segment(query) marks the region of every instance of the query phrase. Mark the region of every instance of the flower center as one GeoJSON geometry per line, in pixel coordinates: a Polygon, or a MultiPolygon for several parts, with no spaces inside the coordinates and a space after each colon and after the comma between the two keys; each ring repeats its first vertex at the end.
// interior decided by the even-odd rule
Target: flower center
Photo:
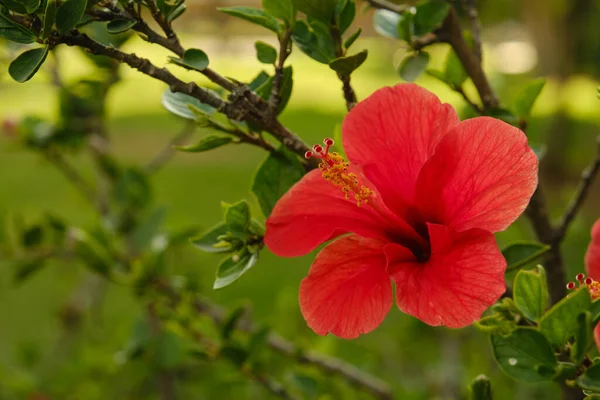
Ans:
{"type": "MultiPolygon", "coordinates": [[[[576,279],[579,283],[579,287],[586,287],[589,292],[591,300],[594,301],[600,298],[600,282],[596,281],[590,277],[586,278],[584,274],[581,273],[576,275],[576,279]]],[[[569,282],[566,287],[570,290],[576,289],[576,282],[569,282]]]]}
{"type": "Polygon", "coordinates": [[[326,138],[323,143],[325,147],[318,144],[314,146],[312,151],[307,151],[304,156],[308,159],[313,158],[317,158],[322,160],[319,165],[322,175],[325,180],[330,181],[335,187],[340,187],[348,201],[352,194],[358,207],[368,203],[374,191],[365,186],[360,184],[356,174],[348,172],[349,164],[342,156],[335,152],[329,153],[329,149],[335,142],[330,138],[326,138]]]}

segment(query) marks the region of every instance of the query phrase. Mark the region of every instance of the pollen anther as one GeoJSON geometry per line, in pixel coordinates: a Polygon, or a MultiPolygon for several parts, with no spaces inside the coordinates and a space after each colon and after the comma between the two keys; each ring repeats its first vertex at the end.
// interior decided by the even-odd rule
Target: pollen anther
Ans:
{"type": "Polygon", "coordinates": [[[358,207],[367,204],[374,192],[366,186],[360,184],[358,177],[353,173],[348,173],[349,164],[342,156],[335,152],[329,153],[329,149],[335,143],[331,138],[327,138],[323,141],[325,148],[317,144],[313,146],[314,152],[308,151],[305,154],[306,158],[318,158],[322,160],[319,165],[323,178],[329,181],[335,186],[340,187],[346,199],[350,200],[352,193],[358,207]]]}
{"type": "MultiPolygon", "coordinates": [[[[581,273],[576,275],[576,279],[579,283],[580,288],[586,288],[588,291],[592,300],[592,301],[600,299],[600,282],[594,280],[593,278],[589,277],[586,278],[584,274],[581,273]]],[[[566,287],[570,290],[576,289],[576,285],[575,282],[569,282],[566,287]]]]}

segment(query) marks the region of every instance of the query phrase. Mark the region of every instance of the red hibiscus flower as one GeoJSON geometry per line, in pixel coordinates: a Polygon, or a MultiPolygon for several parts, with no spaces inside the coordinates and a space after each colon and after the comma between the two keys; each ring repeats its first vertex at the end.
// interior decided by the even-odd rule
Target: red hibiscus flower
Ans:
{"type": "MultiPolygon", "coordinates": [[[[585,255],[585,265],[589,278],[586,278],[591,282],[585,281],[589,289],[591,298],[594,300],[600,298],[600,274],[600,218],[594,225],[591,232],[592,239],[585,255]]],[[[600,348],[600,324],[595,327],[594,335],[597,346],[600,348]]],[[[568,288],[574,288],[574,283],[569,283],[568,288]]],[[[581,283],[580,275],[576,277],[581,283]]]]}
{"type": "Polygon", "coordinates": [[[321,158],[320,168],[309,173],[280,199],[267,222],[265,242],[270,250],[279,256],[292,257],[307,254],[322,243],[348,233],[325,247],[317,256],[308,275],[301,283],[299,297],[301,311],[308,324],[317,334],[324,335],[329,332],[341,338],[352,338],[374,330],[382,321],[393,303],[392,280],[396,287],[396,305],[403,311],[429,324],[456,328],[471,324],[505,291],[504,274],[506,265],[492,233],[506,229],[523,211],[536,187],[538,161],[520,130],[493,118],[482,117],[460,122],[453,108],[440,102],[434,94],[414,84],[404,84],[379,90],[352,110],[343,123],[343,144],[350,163],[346,163],[338,153],[330,153],[331,139],[325,139],[325,146],[316,145],[306,156],[321,158]]]}

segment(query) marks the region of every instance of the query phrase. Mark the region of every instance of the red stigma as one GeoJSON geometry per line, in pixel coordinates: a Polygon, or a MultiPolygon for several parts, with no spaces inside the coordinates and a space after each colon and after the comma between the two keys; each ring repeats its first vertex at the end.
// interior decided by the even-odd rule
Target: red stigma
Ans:
{"type": "Polygon", "coordinates": [[[585,277],[585,275],[581,273],[580,273],[576,275],[576,278],[581,284],[582,282],[585,277]]]}
{"type": "Polygon", "coordinates": [[[324,144],[327,146],[332,146],[334,143],[333,139],[329,138],[325,138],[327,139],[324,139],[324,144]]]}
{"type": "Polygon", "coordinates": [[[566,286],[567,289],[570,290],[574,289],[576,285],[574,282],[569,282],[566,286]]]}
{"type": "Polygon", "coordinates": [[[590,285],[593,281],[593,279],[589,277],[585,279],[585,283],[586,285],[590,285]]]}
{"type": "Polygon", "coordinates": [[[308,159],[309,159],[313,156],[313,152],[311,151],[307,151],[305,154],[305,158],[308,159]]]}
{"type": "Polygon", "coordinates": [[[313,150],[317,153],[322,153],[323,149],[320,145],[317,144],[313,146],[313,150]]]}

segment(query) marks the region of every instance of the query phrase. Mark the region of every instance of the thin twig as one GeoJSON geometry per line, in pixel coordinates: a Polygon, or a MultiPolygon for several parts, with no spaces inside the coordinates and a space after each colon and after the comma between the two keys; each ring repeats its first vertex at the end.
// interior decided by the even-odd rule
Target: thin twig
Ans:
{"type": "MultiPolygon", "coordinates": [[[[351,78],[350,74],[342,73],[337,72],[337,77],[342,81],[342,89],[348,112],[356,105],[357,101],[357,97],[353,88],[351,85],[351,78]]],[[[335,44],[335,55],[337,58],[346,56],[346,52],[343,47],[342,43],[342,39],[341,32],[338,26],[334,24],[330,27],[330,32],[335,44]]]]}
{"type": "Polygon", "coordinates": [[[280,46],[278,59],[275,68],[275,73],[271,93],[268,101],[269,105],[269,114],[274,117],[277,113],[277,110],[281,102],[281,87],[284,71],[284,66],[285,62],[291,53],[291,40],[292,29],[287,28],[280,38],[279,42],[280,46]]]}
{"type": "Polygon", "coordinates": [[[477,104],[470,100],[470,99],[463,89],[462,87],[454,87],[453,90],[460,94],[463,98],[471,107],[477,114],[481,114],[484,112],[483,111],[477,104]]]}
{"type": "Polygon", "coordinates": [[[176,152],[173,147],[174,146],[180,145],[194,133],[196,126],[193,121],[188,121],[180,132],[176,136],[172,138],[166,146],[146,165],[145,170],[147,174],[154,174],[164,166],[173,156],[176,152]]]}
{"type": "Polygon", "coordinates": [[[473,40],[473,53],[478,59],[481,64],[482,58],[481,30],[482,30],[477,8],[476,4],[477,0],[463,0],[463,6],[470,20],[471,28],[471,33],[473,40]]]}
{"type": "Polygon", "coordinates": [[[596,177],[600,171],[600,135],[597,139],[597,150],[595,158],[592,162],[582,173],[579,184],[561,220],[557,226],[554,239],[558,244],[563,240],[570,224],[574,219],[576,215],[582,206],[589,192],[590,188],[596,177]]]}

